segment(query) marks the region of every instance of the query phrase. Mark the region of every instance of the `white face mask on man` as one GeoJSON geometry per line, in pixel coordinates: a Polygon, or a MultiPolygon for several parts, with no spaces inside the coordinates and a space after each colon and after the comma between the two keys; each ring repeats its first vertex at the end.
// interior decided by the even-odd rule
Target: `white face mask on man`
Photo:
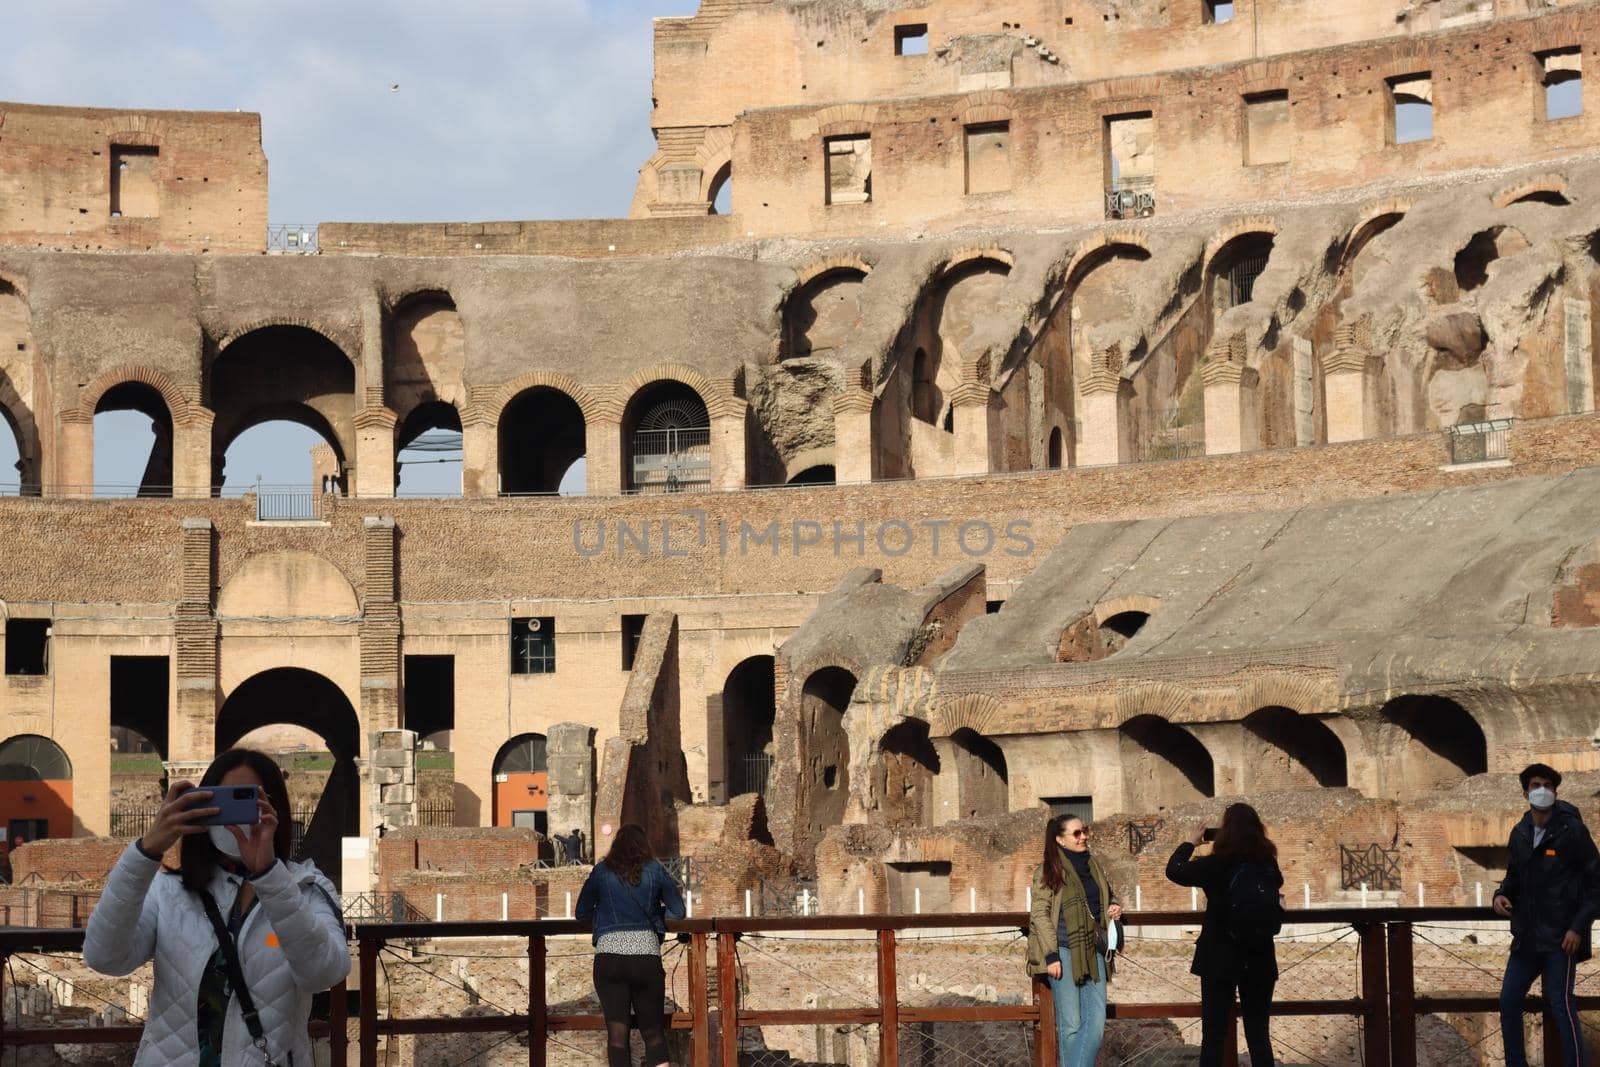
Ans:
{"type": "Polygon", "coordinates": [[[239,843],[228,826],[208,826],[208,834],[212,844],[221,854],[235,860],[242,860],[242,852],[239,843]]]}
{"type": "Polygon", "coordinates": [[[1528,797],[1529,803],[1536,810],[1543,811],[1552,808],[1556,800],[1556,794],[1551,788],[1540,786],[1529,790],[1528,797]]]}

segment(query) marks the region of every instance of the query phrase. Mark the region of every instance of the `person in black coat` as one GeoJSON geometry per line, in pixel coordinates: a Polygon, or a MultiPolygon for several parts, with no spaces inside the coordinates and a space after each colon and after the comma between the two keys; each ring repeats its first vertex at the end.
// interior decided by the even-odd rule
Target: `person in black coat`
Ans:
{"type": "Polygon", "coordinates": [[[1234,996],[1237,989],[1252,1067],[1273,1067],[1268,1015],[1278,971],[1273,940],[1239,942],[1230,928],[1230,889],[1243,864],[1256,865],[1276,880],[1272,890],[1280,890],[1284,880],[1277,866],[1277,851],[1254,807],[1238,802],[1227,808],[1209,856],[1193,857],[1207,830],[1205,822],[1196,823],[1188,841],[1178,845],[1167,864],[1166,877],[1179,885],[1202,888],[1206,894],[1206,908],[1190,972],[1201,979],[1202,1023],[1201,1067],[1221,1067],[1234,996]]]}

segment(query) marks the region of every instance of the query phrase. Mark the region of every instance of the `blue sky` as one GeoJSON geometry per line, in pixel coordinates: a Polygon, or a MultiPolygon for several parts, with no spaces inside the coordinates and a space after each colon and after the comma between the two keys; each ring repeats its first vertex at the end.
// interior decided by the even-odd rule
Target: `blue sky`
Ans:
{"type": "MultiPolygon", "coordinates": [[[[639,168],[655,148],[649,129],[652,17],[694,14],[699,0],[468,0],[444,7],[405,0],[275,0],[52,1],[9,6],[6,17],[7,62],[0,64],[0,100],[84,106],[259,111],[270,176],[270,217],[274,222],[471,220],[624,216],[639,168]]],[[[303,432],[270,429],[237,441],[229,458],[229,471],[274,482],[304,482],[310,477],[303,432]]],[[[97,485],[136,483],[148,451],[148,419],[127,412],[102,415],[97,426],[97,485]]],[[[437,465],[427,468],[437,481],[459,476],[437,465]]]]}

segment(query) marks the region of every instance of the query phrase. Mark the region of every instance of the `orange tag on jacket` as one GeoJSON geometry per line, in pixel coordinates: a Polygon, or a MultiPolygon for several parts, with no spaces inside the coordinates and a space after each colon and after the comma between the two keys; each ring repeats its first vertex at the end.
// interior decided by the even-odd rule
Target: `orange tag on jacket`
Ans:
{"type": "Polygon", "coordinates": [[[265,945],[269,948],[279,948],[279,940],[276,934],[269,932],[265,938],[265,945]]]}
{"type": "Polygon", "coordinates": [[[1555,857],[1557,854],[1554,849],[1546,849],[1544,852],[1545,855],[1551,857],[1555,857]]]}

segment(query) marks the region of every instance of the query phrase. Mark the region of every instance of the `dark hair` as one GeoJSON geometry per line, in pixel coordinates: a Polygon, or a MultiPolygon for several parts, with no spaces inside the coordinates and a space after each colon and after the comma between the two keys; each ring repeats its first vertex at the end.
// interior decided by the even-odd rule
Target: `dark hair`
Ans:
{"type": "MultiPolygon", "coordinates": [[[[282,771],[272,758],[256,750],[237,748],[227,751],[216,757],[201,778],[199,788],[215,787],[228,773],[241,766],[248,767],[262,780],[264,794],[279,818],[273,842],[275,856],[282,860],[290,859],[293,831],[287,787],[282,771]]],[[[202,892],[209,883],[219,862],[219,854],[207,834],[185,834],[180,841],[179,867],[185,889],[202,892]]]]}
{"type": "Polygon", "coordinates": [[[1263,822],[1255,809],[1247,803],[1233,803],[1226,809],[1213,845],[1213,854],[1233,862],[1276,863],[1278,849],[1267,836],[1263,822]]]}
{"type": "Polygon", "coordinates": [[[619,828],[604,861],[605,865],[629,884],[637,886],[641,880],[643,868],[654,859],[644,829],[637,824],[629,823],[619,828]]]}
{"type": "Polygon", "coordinates": [[[1067,813],[1054,816],[1047,822],[1043,846],[1043,863],[1044,885],[1052,892],[1058,892],[1064,883],[1065,873],[1062,861],[1062,847],[1057,840],[1063,833],[1068,823],[1075,821],[1082,822],[1081,816],[1075,814],[1067,813]]]}
{"type": "Polygon", "coordinates": [[[1546,764],[1537,762],[1527,766],[1520,772],[1519,779],[1521,787],[1525,794],[1529,791],[1531,779],[1535,776],[1545,778],[1551,782],[1553,788],[1559,789],[1562,778],[1561,774],[1553,768],[1546,764]]]}

